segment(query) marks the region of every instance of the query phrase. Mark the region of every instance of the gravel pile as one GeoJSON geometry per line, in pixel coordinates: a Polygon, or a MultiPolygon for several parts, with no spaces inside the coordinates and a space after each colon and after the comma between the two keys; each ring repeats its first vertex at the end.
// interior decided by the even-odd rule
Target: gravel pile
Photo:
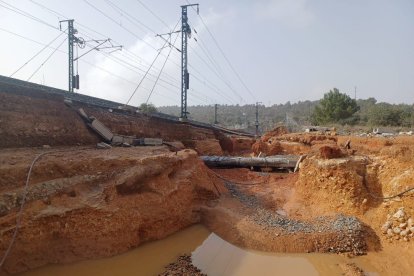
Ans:
{"type": "Polygon", "coordinates": [[[177,261],[166,266],[165,271],[158,276],[162,276],[178,275],[182,276],[208,276],[205,274],[201,273],[201,271],[196,267],[192,264],[191,256],[189,255],[183,255],[178,257],[177,261]]]}
{"type": "Polygon", "coordinates": [[[268,230],[277,232],[279,236],[296,234],[301,233],[321,235],[334,233],[335,239],[330,241],[330,245],[321,245],[318,247],[327,248],[326,251],[338,253],[341,252],[351,252],[356,255],[360,255],[366,253],[366,244],[364,240],[364,228],[362,224],[356,217],[340,214],[334,217],[321,216],[316,218],[311,221],[302,221],[289,218],[268,209],[263,208],[257,198],[251,195],[246,195],[235,185],[227,181],[225,184],[232,196],[240,200],[240,202],[254,211],[249,217],[255,223],[268,230]]]}
{"type": "Polygon", "coordinates": [[[239,190],[237,186],[228,181],[224,181],[226,187],[230,192],[230,193],[232,196],[237,198],[240,202],[249,207],[259,207],[259,201],[255,196],[249,195],[244,194],[243,192],[239,190]]]}

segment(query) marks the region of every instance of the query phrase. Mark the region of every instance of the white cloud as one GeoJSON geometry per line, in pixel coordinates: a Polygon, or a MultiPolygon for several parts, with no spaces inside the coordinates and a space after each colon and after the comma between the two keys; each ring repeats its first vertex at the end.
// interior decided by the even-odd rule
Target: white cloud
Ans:
{"type": "Polygon", "coordinates": [[[292,27],[301,28],[305,27],[309,25],[314,21],[315,17],[313,13],[309,10],[308,5],[308,0],[267,0],[256,5],[256,16],[260,19],[273,19],[287,26],[292,27]]]}
{"type": "MultiPolygon", "coordinates": [[[[115,53],[110,55],[110,58],[101,56],[94,63],[95,67],[91,68],[87,73],[85,77],[86,82],[84,86],[85,91],[93,91],[93,96],[96,96],[124,103],[128,100],[147,69],[157,54],[148,44],[152,45],[156,49],[160,48],[160,43],[161,39],[147,36],[144,42],[140,40],[136,42],[133,46],[127,48],[128,53],[115,53]],[[118,58],[136,67],[141,68],[140,70],[121,62],[124,66],[120,65],[118,58]],[[131,56],[131,52],[145,61],[139,62],[138,58],[131,56]],[[107,73],[99,67],[107,70],[107,73]],[[131,70],[125,67],[131,68],[131,70]]],[[[149,81],[148,75],[131,100],[130,104],[138,105],[146,100],[153,83],[155,77],[151,76],[149,81]]],[[[155,65],[158,69],[161,67],[165,57],[160,54],[155,65]]],[[[158,72],[152,69],[149,74],[156,75],[158,72]]],[[[163,54],[167,54],[168,49],[164,49],[163,54]]]]}
{"type": "MultiPolygon", "coordinates": [[[[160,38],[148,35],[144,38],[145,42],[138,39],[133,45],[125,49],[135,54],[145,61],[138,64],[137,58],[129,59],[125,57],[131,55],[124,53],[117,53],[111,54],[112,58],[105,57],[101,55],[97,55],[96,61],[91,62],[96,66],[111,72],[114,76],[103,70],[98,68],[88,66],[87,72],[81,81],[81,91],[88,91],[93,92],[89,95],[116,101],[122,103],[126,103],[144,74],[145,73],[134,68],[135,72],[126,68],[110,59],[119,57],[131,64],[140,68],[146,71],[158,53],[148,45],[152,45],[156,49],[161,48],[163,42],[160,38]],[[121,79],[115,76],[120,76],[124,79],[121,79]]],[[[180,103],[180,68],[176,64],[180,64],[178,52],[174,54],[174,48],[160,78],[166,81],[159,80],[150,101],[157,105],[168,105],[180,103]],[[174,83],[174,87],[165,82],[174,83]]],[[[165,48],[154,65],[157,69],[150,70],[151,76],[147,76],[133,97],[129,104],[136,106],[146,101],[160,68],[161,68],[169,49],[165,48]]],[[[215,24],[229,14],[224,15],[218,14],[210,10],[207,16],[203,17],[206,24],[209,25],[215,24]]],[[[194,16],[192,22],[193,26],[197,31],[198,35],[205,32],[205,30],[199,19],[194,16]]],[[[180,43],[181,35],[180,33],[175,47],[180,48],[180,43]]],[[[197,44],[192,43],[193,47],[197,47],[197,44]]],[[[192,81],[192,88],[196,83],[192,81]]],[[[176,39],[174,34],[173,39],[176,39]]]]}

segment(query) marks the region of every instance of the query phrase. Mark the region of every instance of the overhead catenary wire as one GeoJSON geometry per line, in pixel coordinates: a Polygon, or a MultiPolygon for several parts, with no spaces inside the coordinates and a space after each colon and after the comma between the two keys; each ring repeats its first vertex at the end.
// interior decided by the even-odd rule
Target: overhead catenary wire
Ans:
{"type": "Polygon", "coordinates": [[[148,7],[140,0],[135,0],[138,2],[148,11],[163,24],[168,28],[169,28],[168,24],[157,15],[148,7]]]}
{"type": "MultiPolygon", "coordinates": [[[[106,35],[87,26],[78,21],[75,23],[81,27],[78,27],[79,30],[85,29],[79,33],[82,33],[90,38],[92,38],[92,36],[86,31],[84,30],[87,30],[102,37],[100,38],[107,38],[107,36],[106,35]]],[[[145,63],[149,65],[149,63],[131,51],[123,47],[123,51],[117,53],[119,54],[129,59],[129,60],[134,59],[138,60],[138,63],[145,63]]],[[[43,5],[36,1],[32,0],[30,0],[32,3],[38,6],[47,11],[55,16],[59,19],[61,17],[66,19],[70,19],[68,17],[63,14],[44,5],[43,5]]],[[[166,73],[165,74],[165,75],[172,79],[176,79],[170,75],[166,73]]],[[[117,42],[119,41],[111,40],[117,44],[123,44],[119,42],[117,42]]],[[[153,65],[153,70],[158,70],[158,68],[154,66],[153,65]]],[[[145,72],[145,70],[140,68],[139,69],[145,72]]]]}
{"type": "Polygon", "coordinates": [[[48,62],[48,61],[54,54],[62,45],[67,39],[66,37],[58,46],[46,59],[31,75],[27,80],[28,81],[35,75],[46,62],[48,62]]]}
{"type": "MultiPolygon", "coordinates": [[[[135,86],[137,83],[127,79],[112,72],[111,71],[94,64],[85,60],[79,60],[83,63],[89,66],[97,69],[103,72],[104,72],[110,76],[132,84],[135,86]]],[[[28,41],[39,45],[46,46],[46,44],[32,39],[16,33],[0,28],[0,30],[8,33],[28,41]]],[[[59,53],[67,55],[67,52],[52,46],[48,46],[47,48],[56,50],[59,53]]],[[[166,95],[162,95],[173,102],[176,100],[166,95]]],[[[149,91],[151,91],[147,88],[143,88],[146,89],[149,91]]]]}
{"type": "Polygon", "coordinates": [[[118,22],[110,16],[94,5],[87,0],[83,0],[83,1],[99,13],[105,17],[109,20],[117,25],[141,41],[154,50],[157,51],[157,49],[152,45],[144,39],[139,36],[135,33],[118,22]]]}
{"type": "Polygon", "coordinates": [[[197,41],[196,41],[198,45],[199,45],[203,52],[208,58],[216,68],[217,71],[224,75],[224,73],[219,65],[209,50],[207,46],[208,45],[203,45],[205,44],[203,39],[199,36],[197,36],[197,41]]]}
{"type": "Polygon", "coordinates": [[[148,102],[155,88],[162,73],[165,66],[172,51],[177,40],[179,36],[179,34],[178,33],[172,45],[170,45],[170,49],[168,54],[160,70],[156,80],[155,81],[150,93],[148,96],[147,101],[146,99],[146,104],[148,104],[148,102]]]}
{"type": "MultiPolygon", "coordinates": [[[[238,97],[240,101],[241,100],[244,99],[239,95],[237,93],[234,89],[235,88],[232,88],[230,84],[224,80],[223,80],[225,84],[233,91],[231,92],[235,93],[236,97],[238,97]]],[[[118,7],[120,14],[124,14],[122,12],[126,13],[122,9],[118,7]]],[[[151,13],[152,14],[156,17],[158,18],[158,17],[152,10],[151,13]]],[[[134,16],[128,15],[132,18],[137,19],[133,17],[134,16]]],[[[154,34],[156,32],[150,29],[154,34]]],[[[175,63],[176,66],[180,66],[180,65],[175,63]]],[[[216,74],[219,78],[221,77],[216,74]]],[[[108,1],[110,0],[106,0],[104,1],[108,1]]],[[[197,53],[196,53],[197,55],[199,54],[197,53]]],[[[214,70],[213,72],[215,73],[214,70]]],[[[190,64],[189,66],[191,66],[190,64]]],[[[168,25],[167,26],[168,28],[168,25]]]]}
{"type": "MultiPolygon", "coordinates": [[[[197,81],[198,81],[202,84],[212,88],[212,91],[216,92],[224,98],[228,98],[225,93],[224,93],[217,88],[213,82],[200,76],[203,74],[197,70],[190,64],[189,66],[199,75],[193,73],[193,75],[197,81]]],[[[55,15],[58,19],[62,17],[67,19],[68,17],[52,9],[33,0],[29,0],[34,4],[51,13],[55,15]]],[[[20,14],[21,14],[40,23],[44,24],[54,29],[58,30],[58,28],[34,16],[32,17],[26,12],[25,12],[20,9],[20,14]]],[[[141,61],[148,63],[130,50],[126,49],[124,50],[126,51],[119,54],[126,57],[129,56],[128,60],[132,58],[130,57],[134,57],[141,61]]],[[[87,26],[77,22],[82,27],[100,35],[106,38],[106,36],[99,32],[87,26]]],[[[165,72],[165,76],[166,76],[178,82],[176,78],[165,72]]],[[[179,64],[173,61],[171,61],[175,66],[179,67],[179,64]]],[[[152,70],[158,69],[153,65],[152,70]]],[[[35,41],[29,38],[28,41],[35,41]]],[[[229,100],[229,102],[233,102],[233,100],[229,100]]],[[[36,40],[35,43],[39,44],[36,40]]],[[[11,10],[15,12],[17,11],[11,10]]],[[[0,1],[5,2],[1,0],[0,0],[0,1]]],[[[154,49],[156,48],[151,47],[154,49]]]]}
{"type": "Polygon", "coordinates": [[[155,33],[155,31],[151,28],[149,27],[141,21],[139,20],[135,17],[131,15],[126,11],[111,1],[109,0],[104,0],[108,5],[119,13],[124,16],[126,15],[126,17],[125,18],[130,22],[136,26],[142,29],[143,27],[152,32],[155,33]]]}
{"type": "MultiPolygon", "coordinates": [[[[256,98],[252,92],[247,86],[242,79],[224,52],[216,39],[208,27],[200,13],[198,13],[199,18],[203,25],[206,29],[216,46],[220,52],[231,69],[244,88],[245,88],[252,97],[255,101],[256,99],[256,98]]],[[[191,3],[187,0],[187,3],[191,3]]]]}
{"type": "MultiPolygon", "coordinates": [[[[127,79],[109,70],[92,63],[87,61],[88,60],[81,59],[80,61],[85,64],[89,66],[97,69],[105,73],[109,76],[123,81],[134,85],[135,87],[138,83],[128,79],[127,79]]],[[[22,35],[16,33],[2,28],[0,26],[0,30],[20,38],[33,43],[43,46],[47,46],[47,44],[43,43],[22,35]]],[[[60,53],[66,55],[67,55],[67,52],[52,46],[48,46],[47,48],[55,50],[60,53]]],[[[159,92],[159,94],[160,94],[173,103],[175,103],[176,100],[167,95],[164,94],[159,92]]],[[[199,96],[191,95],[197,97],[196,101],[200,103],[208,103],[201,99],[199,96]]],[[[165,86],[164,86],[160,84],[159,85],[165,88],[167,92],[173,92],[165,86]]],[[[141,87],[144,89],[150,91],[150,89],[145,87],[141,87]]],[[[105,53],[103,52],[98,52],[101,53],[105,53]]]]}
{"type": "MultiPolygon", "coordinates": [[[[197,35],[194,39],[194,40],[197,44],[197,46],[199,46],[203,53],[205,55],[212,65],[220,75],[228,81],[229,81],[219,65],[216,61],[206,45],[201,37],[194,29],[194,31],[197,35]]],[[[189,20],[190,24],[191,26],[192,24],[189,20]]]]}
{"type": "MultiPolygon", "coordinates": [[[[57,12],[57,11],[52,9],[33,0],[30,0],[32,3],[42,8],[55,15],[58,19],[61,17],[66,19],[70,19],[68,17],[61,13],[57,12]]],[[[78,21],[76,21],[76,24],[82,27],[78,27],[78,29],[84,29],[96,34],[102,38],[107,38],[108,36],[104,34],[85,25],[78,21]]],[[[131,56],[132,56],[145,63],[149,64],[143,59],[134,53],[124,48],[122,52],[123,53],[127,53],[131,56]]],[[[123,44],[115,40],[111,40],[117,44],[123,44]]],[[[85,31],[83,31],[84,34],[88,33],[85,31]]]]}
{"type": "Polygon", "coordinates": [[[5,8],[16,13],[33,20],[38,22],[44,25],[54,29],[60,31],[58,27],[48,23],[45,21],[22,10],[2,0],[0,0],[0,6],[5,8]],[[5,6],[6,5],[8,6],[5,6]]]}
{"type": "MultiPolygon", "coordinates": [[[[192,73],[193,77],[199,82],[209,88],[216,93],[222,98],[224,98],[231,103],[236,103],[237,101],[230,99],[228,95],[220,89],[210,80],[202,77],[203,74],[200,72],[189,63],[189,67],[196,73],[192,73]]],[[[122,52],[118,52],[117,55],[123,56],[129,60],[135,59],[139,61],[138,63],[144,63],[149,65],[149,63],[128,49],[124,48],[122,52]]],[[[54,15],[59,19],[61,17],[68,19],[68,17],[63,14],[56,11],[52,9],[33,0],[29,0],[34,4],[54,15]]],[[[104,38],[108,37],[102,33],[87,26],[78,21],[77,20],[77,25],[82,26],[77,28],[81,30],[83,29],[87,30],[104,38]]],[[[165,71],[164,76],[169,78],[174,81],[181,82],[177,78],[172,76],[165,71]]],[[[179,68],[181,68],[179,64],[173,61],[170,62],[179,68]]],[[[151,70],[159,70],[154,64],[151,70]]],[[[116,44],[122,44],[114,40],[113,40],[116,44]]],[[[140,68],[137,70],[146,71],[140,68]]],[[[153,12],[152,12],[154,16],[158,16],[153,12]]],[[[82,33],[86,34],[86,31],[82,31],[82,33]]],[[[160,80],[163,81],[163,79],[160,80]]]]}
{"type": "MultiPolygon", "coordinates": [[[[163,48],[164,48],[168,41],[165,41],[164,45],[161,48],[158,52],[149,68],[148,69],[145,73],[141,80],[137,86],[128,100],[125,105],[125,106],[129,104],[130,101],[135,94],[138,89],[142,83],[149,72],[153,65],[156,61],[161,53],[163,48]]],[[[175,24],[174,30],[176,29],[180,20],[179,20],[176,25],[175,24]]],[[[85,1],[87,0],[83,0],[85,1]]]]}
{"type": "MultiPolygon", "coordinates": [[[[223,81],[223,82],[234,94],[240,101],[243,101],[243,97],[232,87],[230,83],[226,80],[218,73],[206,62],[204,58],[202,58],[195,50],[194,52],[199,59],[206,65],[208,69],[216,75],[219,79],[223,81]]],[[[193,48],[191,47],[189,48],[193,50],[193,48]]]]}
{"type": "MultiPolygon", "coordinates": [[[[29,63],[40,54],[46,49],[54,42],[64,34],[65,33],[60,33],[60,34],[47,44],[39,51],[27,61],[11,74],[10,77],[12,77],[17,73],[29,63]]],[[[66,33],[66,30],[65,31],[66,33]]]]}
{"type": "MultiPolygon", "coordinates": [[[[53,28],[58,30],[60,29],[56,27],[56,28],[52,25],[44,21],[37,18],[38,17],[31,16],[22,10],[18,9],[19,11],[18,13],[27,17],[34,20],[53,28]]],[[[31,2],[45,9],[54,14],[59,16],[59,15],[65,18],[68,18],[63,15],[57,12],[52,10],[45,6],[32,0],[31,1],[31,2]]],[[[45,45],[42,43],[40,43],[29,38],[28,40],[34,42],[38,44],[45,45]]],[[[16,34],[12,32],[7,30],[1,29],[4,31],[8,32],[12,34],[16,34]]],[[[4,7],[12,11],[16,12],[16,11],[10,8],[4,7]]],[[[26,38],[20,35],[17,36],[19,36],[26,39],[26,38]]],[[[32,76],[28,79],[30,80],[32,76]]],[[[12,7],[16,9],[18,8],[12,7]]],[[[4,2],[1,0],[0,0],[0,1],[4,2]]],[[[41,68],[40,66],[39,70],[41,68]]],[[[36,70],[35,74],[37,72],[36,70]]]]}

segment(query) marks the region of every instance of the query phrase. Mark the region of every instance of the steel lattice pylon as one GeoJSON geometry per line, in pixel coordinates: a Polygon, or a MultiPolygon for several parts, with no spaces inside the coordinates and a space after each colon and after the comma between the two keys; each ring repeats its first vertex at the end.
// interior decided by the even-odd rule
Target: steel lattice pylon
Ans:
{"type": "Polygon", "coordinates": [[[187,109],[187,91],[189,88],[189,75],[187,65],[188,67],[188,59],[187,50],[188,36],[191,36],[191,29],[188,23],[187,8],[190,6],[197,6],[197,13],[198,11],[198,4],[190,4],[181,6],[182,10],[182,26],[181,30],[182,34],[181,57],[181,119],[186,120],[188,112],[187,109]]]}

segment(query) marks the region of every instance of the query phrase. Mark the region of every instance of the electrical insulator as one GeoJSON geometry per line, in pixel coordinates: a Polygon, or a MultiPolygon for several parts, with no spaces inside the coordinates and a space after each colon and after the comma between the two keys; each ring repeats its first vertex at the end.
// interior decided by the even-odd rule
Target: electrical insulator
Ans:
{"type": "Polygon", "coordinates": [[[79,89],[79,75],[75,75],[77,76],[73,76],[72,81],[72,87],[76,89],[79,89]]]}
{"type": "Polygon", "coordinates": [[[79,90],[80,84],[79,79],[79,75],[78,74],[75,76],[76,80],[76,87],[75,88],[79,90]]]}
{"type": "Polygon", "coordinates": [[[189,74],[187,71],[185,74],[185,85],[186,89],[189,89],[189,74]]]}

